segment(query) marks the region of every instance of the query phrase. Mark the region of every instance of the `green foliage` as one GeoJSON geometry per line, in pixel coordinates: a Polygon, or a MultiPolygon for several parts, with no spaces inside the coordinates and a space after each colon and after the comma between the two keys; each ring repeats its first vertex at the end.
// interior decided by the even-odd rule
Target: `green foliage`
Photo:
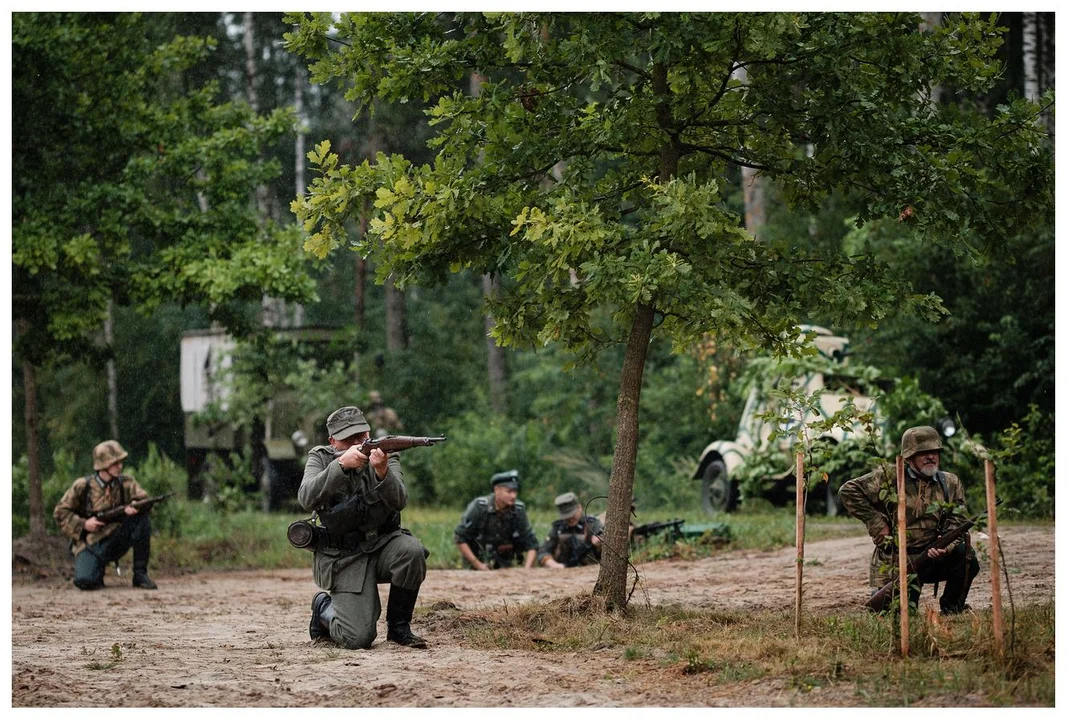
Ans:
{"type": "MultiPolygon", "coordinates": [[[[53,470],[42,479],[42,502],[46,517],[45,528],[48,533],[55,534],[59,532],[52,514],[52,510],[76,479],[85,474],[83,467],[70,452],[60,449],[53,454],[52,462],[53,470]]],[[[28,500],[29,494],[28,459],[23,455],[12,469],[12,538],[21,537],[29,532],[29,513],[28,500]]]]}
{"type": "Polygon", "coordinates": [[[147,456],[129,465],[129,472],[150,496],[162,495],[171,492],[177,493],[165,502],[155,504],[151,510],[151,519],[153,532],[172,537],[180,537],[188,516],[186,505],[181,500],[185,494],[187,479],[185,469],[163,454],[154,443],[150,443],[147,456]]]}
{"type": "Polygon", "coordinates": [[[998,436],[995,450],[990,454],[995,463],[998,495],[1006,501],[1000,513],[1008,515],[1017,514],[1026,517],[1040,517],[1053,518],[1055,509],[1055,450],[1053,440],[1054,415],[1043,413],[1037,406],[1032,405],[1022,425],[1014,423],[998,436]]]}
{"type": "Polygon", "coordinates": [[[202,471],[202,481],[208,489],[212,507],[221,518],[225,519],[234,514],[251,510],[255,505],[255,496],[249,493],[249,488],[256,486],[256,480],[250,467],[250,461],[247,456],[232,451],[227,457],[217,454],[210,454],[202,471]]]}

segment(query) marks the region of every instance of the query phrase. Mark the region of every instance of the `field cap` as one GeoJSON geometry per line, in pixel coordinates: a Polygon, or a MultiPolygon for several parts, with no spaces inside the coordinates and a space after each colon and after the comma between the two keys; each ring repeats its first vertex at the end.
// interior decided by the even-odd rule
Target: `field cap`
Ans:
{"type": "Polygon", "coordinates": [[[514,489],[518,489],[518,484],[519,474],[517,470],[513,469],[508,471],[501,472],[494,474],[491,478],[491,487],[495,487],[499,485],[503,485],[508,488],[514,489]]]}
{"type": "Polygon", "coordinates": [[[365,418],[363,412],[356,406],[346,406],[334,411],[327,419],[327,427],[329,436],[337,440],[344,440],[357,433],[370,431],[370,427],[365,418]]]}
{"type": "Polygon", "coordinates": [[[558,510],[561,519],[569,519],[580,505],[576,496],[572,491],[561,495],[557,496],[554,502],[558,510]]]}

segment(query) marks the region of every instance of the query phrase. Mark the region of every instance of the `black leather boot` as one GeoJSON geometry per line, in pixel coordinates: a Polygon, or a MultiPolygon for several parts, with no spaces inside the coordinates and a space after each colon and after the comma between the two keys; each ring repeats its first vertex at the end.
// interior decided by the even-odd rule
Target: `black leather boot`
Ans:
{"type": "Polygon", "coordinates": [[[330,639],[329,624],[334,616],[334,610],[332,606],[332,600],[329,594],[325,592],[319,592],[314,596],[311,607],[312,611],[312,616],[309,627],[310,638],[314,641],[321,639],[330,639]]]}
{"type": "Polygon", "coordinates": [[[427,644],[424,639],[412,633],[410,625],[418,595],[418,589],[414,590],[405,589],[397,585],[391,585],[386,614],[387,630],[387,640],[402,645],[415,648],[426,648],[427,644]]]}

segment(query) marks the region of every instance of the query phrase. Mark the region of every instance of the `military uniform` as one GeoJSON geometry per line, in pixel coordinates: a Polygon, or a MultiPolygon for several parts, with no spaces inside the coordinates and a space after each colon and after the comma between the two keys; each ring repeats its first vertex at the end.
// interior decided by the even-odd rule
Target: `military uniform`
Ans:
{"type": "Polygon", "coordinates": [[[53,515],[58,527],[71,541],[71,550],[74,555],[74,584],[81,589],[88,590],[102,587],[105,570],[108,563],[116,561],[133,548],[134,584],[152,589],[156,586],[147,579],[147,567],[150,555],[151,526],[148,512],[143,511],[127,517],[121,522],[112,522],[91,533],[85,531],[85,522],[96,513],[148,497],[147,493],[131,475],[121,475],[104,480],[99,473],[116,461],[124,459],[128,456],[115,440],[99,444],[94,451],[94,473],[75,480],[56,506],[53,515]]]}
{"type": "Polygon", "coordinates": [[[545,557],[549,556],[568,567],[596,564],[600,561],[601,549],[590,542],[590,537],[603,534],[603,525],[596,517],[585,515],[572,527],[565,518],[554,521],[546,538],[538,550],[537,563],[541,564],[545,557]]]}
{"type": "MultiPolygon", "coordinates": [[[[873,551],[869,568],[869,581],[873,593],[897,576],[897,561],[892,540],[896,537],[897,503],[886,499],[896,494],[895,469],[885,464],[864,475],[846,482],[839,491],[839,498],[850,514],[863,522],[876,545],[873,551]],[[890,536],[880,542],[881,533],[890,531],[890,536]]],[[[942,535],[964,524],[967,520],[963,486],[956,474],[940,471],[930,479],[906,464],[905,490],[906,494],[906,536],[907,552],[910,558],[919,556],[942,535]]],[[[916,604],[922,584],[946,581],[946,585],[940,602],[944,612],[961,610],[972,580],[980,570],[976,555],[966,534],[947,548],[949,552],[941,558],[931,561],[910,588],[910,601],[916,604]]]]}
{"type": "Polygon", "coordinates": [[[473,499],[466,508],[458,525],[454,531],[454,543],[467,543],[475,555],[492,568],[509,567],[522,561],[523,554],[529,550],[537,548],[538,542],[529,521],[524,503],[516,499],[513,507],[500,512],[496,509],[493,494],[473,499]]]}
{"type": "Polygon", "coordinates": [[[369,462],[359,469],[340,467],[333,446],[317,446],[310,451],[297,499],[306,510],[319,512],[320,520],[333,509],[346,502],[353,511],[342,531],[322,532],[314,553],[313,576],[315,583],[329,593],[317,595],[313,605],[312,637],[317,639],[316,620],[322,615],[331,639],[346,648],[369,648],[377,635],[376,623],[382,611],[377,583],[391,583],[387,621],[392,636],[396,621],[402,622],[406,633],[419,588],[426,574],[426,552],[421,543],[401,526],[400,511],[405,507],[408,497],[403,478],[400,459],[396,453],[389,455],[387,475],[381,480],[369,462]]]}

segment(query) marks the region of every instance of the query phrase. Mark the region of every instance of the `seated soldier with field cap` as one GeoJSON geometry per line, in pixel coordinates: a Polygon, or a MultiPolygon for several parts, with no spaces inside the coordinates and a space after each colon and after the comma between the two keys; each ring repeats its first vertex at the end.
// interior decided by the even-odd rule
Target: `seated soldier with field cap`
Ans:
{"type": "Polygon", "coordinates": [[[551,568],[561,568],[595,564],[600,561],[602,524],[596,517],[585,515],[581,504],[573,492],[569,492],[556,497],[555,502],[560,518],[553,522],[548,535],[538,551],[537,560],[540,565],[551,568]]]}
{"type": "Polygon", "coordinates": [[[536,555],[537,539],[532,529],[523,503],[517,499],[519,474],[517,469],[494,474],[491,479],[492,494],[476,498],[470,502],[454,532],[454,538],[466,567],[482,570],[497,569],[514,565],[523,557],[523,566],[528,569],[533,567],[536,555]]]}

